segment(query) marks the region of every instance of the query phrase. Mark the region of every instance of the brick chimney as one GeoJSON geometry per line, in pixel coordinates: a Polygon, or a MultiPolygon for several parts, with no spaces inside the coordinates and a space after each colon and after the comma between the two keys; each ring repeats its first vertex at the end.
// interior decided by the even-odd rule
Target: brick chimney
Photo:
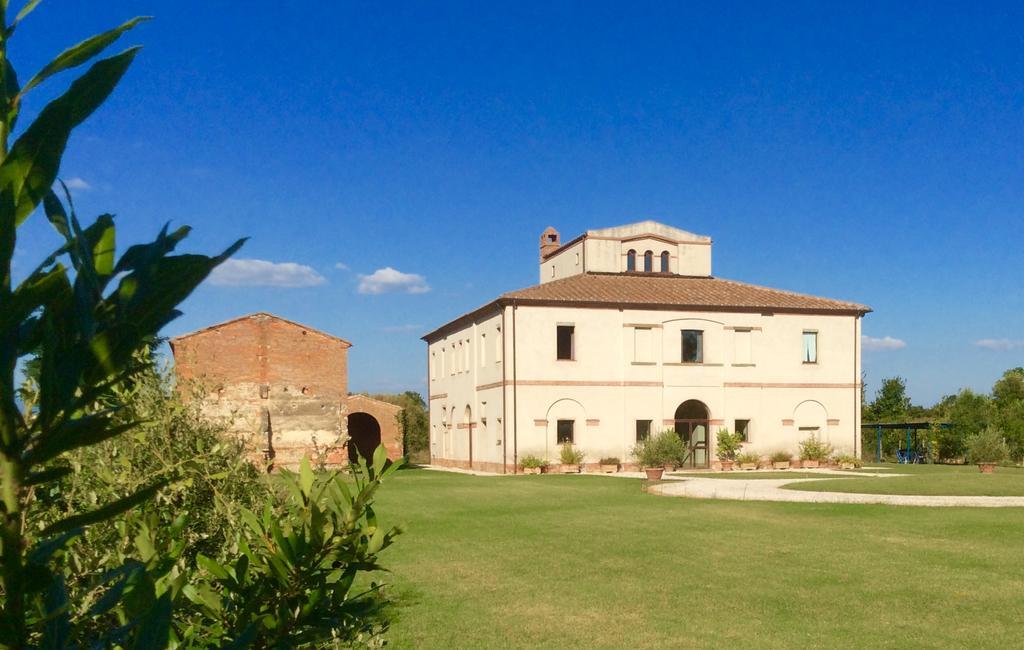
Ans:
{"type": "Polygon", "coordinates": [[[549,255],[561,246],[559,232],[550,226],[543,231],[540,240],[540,259],[543,261],[549,255]]]}

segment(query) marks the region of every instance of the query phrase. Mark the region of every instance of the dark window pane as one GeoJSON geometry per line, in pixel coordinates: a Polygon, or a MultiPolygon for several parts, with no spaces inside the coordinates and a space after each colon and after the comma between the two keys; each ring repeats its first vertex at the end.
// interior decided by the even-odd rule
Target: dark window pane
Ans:
{"type": "Polygon", "coordinates": [[[652,251],[646,251],[644,255],[644,272],[653,272],[653,255],[652,251]]]}
{"type": "Polygon", "coordinates": [[[639,442],[647,439],[650,435],[652,420],[636,420],[636,440],[639,442]]]}
{"type": "Polygon", "coordinates": [[[666,251],[661,254],[661,272],[665,273],[669,273],[669,253],[666,251]]]}
{"type": "Polygon", "coordinates": [[[742,420],[735,420],[735,425],[734,429],[736,433],[740,435],[743,442],[749,442],[749,429],[750,419],[744,419],[742,420]]]}
{"type": "Polygon", "coordinates": [[[698,330],[682,330],[682,362],[687,363],[703,363],[703,358],[702,342],[703,336],[703,332],[698,330]]]}
{"type": "Polygon", "coordinates": [[[571,443],[570,444],[574,442],[574,421],[570,420],[557,420],[557,444],[571,443]]]}
{"type": "Polygon", "coordinates": [[[630,250],[627,254],[627,271],[631,272],[636,270],[636,250],[630,250]]]}
{"type": "Polygon", "coordinates": [[[557,359],[562,360],[570,360],[574,358],[574,326],[563,326],[561,325],[557,327],[557,359]]]}

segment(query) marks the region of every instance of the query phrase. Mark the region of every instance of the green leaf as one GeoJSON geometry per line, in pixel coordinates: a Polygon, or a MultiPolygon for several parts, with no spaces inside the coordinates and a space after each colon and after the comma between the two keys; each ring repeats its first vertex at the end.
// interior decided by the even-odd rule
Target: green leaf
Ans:
{"type": "Polygon", "coordinates": [[[20,22],[32,12],[41,1],[42,0],[29,0],[17,14],[11,26],[11,29],[15,28],[20,22]]]}
{"type": "Polygon", "coordinates": [[[36,119],[16,141],[0,167],[0,225],[5,221],[12,206],[15,225],[20,224],[39,205],[55,181],[61,158],[71,132],[106,100],[116,86],[138,52],[138,48],[133,48],[115,56],[99,61],[71,85],[65,93],[48,104],[36,119]]]}
{"type": "Polygon", "coordinates": [[[85,513],[74,515],[58,521],[45,528],[40,534],[46,536],[89,525],[110,519],[152,498],[162,488],[166,485],[166,480],[139,490],[132,494],[85,513]]]}
{"type": "Polygon", "coordinates": [[[309,496],[314,482],[315,476],[311,466],[310,460],[308,455],[304,455],[300,464],[300,485],[303,495],[307,497],[309,496]]]}
{"type": "MultiPolygon", "coordinates": [[[[120,36],[140,23],[151,19],[147,16],[133,18],[116,28],[89,38],[64,51],[29,80],[21,91],[21,97],[51,76],[82,64],[99,54],[107,47],[115,42],[120,36]]],[[[26,6],[27,11],[31,11],[32,7],[26,6]]],[[[22,17],[21,13],[15,22],[22,17]]]]}
{"type": "Polygon", "coordinates": [[[208,557],[200,553],[196,555],[196,561],[199,566],[221,580],[231,580],[230,576],[226,569],[215,561],[208,557]]]}
{"type": "Polygon", "coordinates": [[[164,648],[168,645],[170,638],[172,604],[169,591],[162,595],[146,613],[141,620],[136,632],[132,647],[141,650],[156,650],[164,648]]]}

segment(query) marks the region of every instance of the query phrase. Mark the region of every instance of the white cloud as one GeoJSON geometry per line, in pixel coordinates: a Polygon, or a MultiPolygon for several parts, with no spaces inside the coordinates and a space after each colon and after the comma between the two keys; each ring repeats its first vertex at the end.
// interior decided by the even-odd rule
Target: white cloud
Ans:
{"type": "Polygon", "coordinates": [[[395,292],[414,294],[420,294],[428,292],[430,288],[422,275],[411,273],[404,273],[390,267],[384,267],[369,275],[359,274],[360,282],[358,286],[358,292],[362,294],[379,294],[395,292]]]}
{"type": "Polygon", "coordinates": [[[888,350],[896,350],[906,348],[906,342],[900,339],[894,338],[890,336],[879,338],[863,335],[862,338],[862,349],[867,351],[888,350]]]}
{"type": "Polygon", "coordinates": [[[325,283],[326,279],[309,266],[291,262],[276,263],[257,259],[229,259],[215,269],[210,276],[210,283],[219,286],[262,286],[295,288],[317,286],[325,283]]]}
{"type": "Polygon", "coordinates": [[[344,271],[350,269],[350,267],[346,264],[342,262],[337,262],[334,266],[335,269],[344,271]]]}
{"type": "Polygon", "coordinates": [[[64,180],[63,182],[69,191],[86,191],[92,189],[92,185],[80,177],[75,176],[64,180]]]}
{"type": "Polygon", "coordinates": [[[382,328],[384,332],[393,333],[416,331],[422,329],[422,325],[418,324],[403,324],[405,325],[389,326],[382,328]]]}
{"type": "Polygon", "coordinates": [[[1024,348],[1024,340],[1013,340],[1004,338],[1002,339],[981,339],[974,342],[973,345],[983,348],[999,351],[1008,351],[1019,348],[1024,348]]]}

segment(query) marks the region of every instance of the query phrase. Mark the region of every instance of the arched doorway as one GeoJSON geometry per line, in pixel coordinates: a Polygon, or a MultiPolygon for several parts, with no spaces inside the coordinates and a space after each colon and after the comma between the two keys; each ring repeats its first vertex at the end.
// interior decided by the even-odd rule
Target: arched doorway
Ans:
{"type": "Polygon", "coordinates": [[[350,462],[357,462],[359,456],[366,458],[368,462],[372,460],[374,452],[381,443],[381,430],[378,421],[367,413],[357,412],[349,415],[347,419],[349,439],[347,445],[348,458],[350,462]]]}
{"type": "Polygon", "coordinates": [[[681,438],[686,449],[686,456],[683,463],[685,467],[697,468],[709,466],[709,450],[708,435],[710,415],[709,410],[705,404],[698,400],[687,400],[677,407],[674,417],[674,429],[681,438]]]}

